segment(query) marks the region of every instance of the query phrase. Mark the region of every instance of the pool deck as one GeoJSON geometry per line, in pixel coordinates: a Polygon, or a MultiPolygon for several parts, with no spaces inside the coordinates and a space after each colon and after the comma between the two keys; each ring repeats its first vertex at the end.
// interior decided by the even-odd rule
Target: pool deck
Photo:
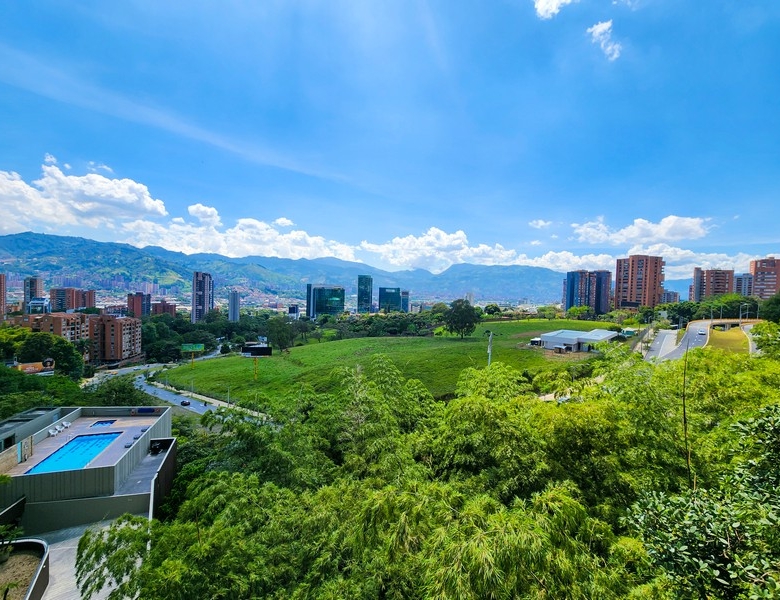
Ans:
{"type": "Polygon", "coordinates": [[[154,415],[138,415],[140,416],[112,417],[114,423],[105,426],[91,427],[95,422],[109,420],[105,417],[81,417],[72,422],[69,428],[65,429],[56,436],[49,437],[34,445],[32,454],[27,461],[18,464],[6,473],[11,476],[22,475],[41,462],[78,435],[84,435],[122,432],[117,438],[84,468],[115,465],[128,449],[124,446],[128,443],[138,443],[133,436],[139,436],[143,433],[142,429],[151,427],[159,418],[154,415]]]}

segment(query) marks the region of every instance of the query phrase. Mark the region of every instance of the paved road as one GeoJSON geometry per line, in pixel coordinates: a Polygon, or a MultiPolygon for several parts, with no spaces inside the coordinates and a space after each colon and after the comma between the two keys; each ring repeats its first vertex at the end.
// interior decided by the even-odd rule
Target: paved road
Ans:
{"type": "Polygon", "coordinates": [[[676,340],[677,332],[673,330],[659,330],[645,355],[645,360],[650,361],[655,360],[659,360],[674,350],[676,346],[676,340]]]}
{"type": "Polygon", "coordinates": [[[166,388],[161,384],[155,385],[148,383],[142,375],[140,375],[134,379],[137,387],[147,393],[174,405],[178,405],[185,409],[198,414],[202,414],[215,408],[213,399],[205,400],[205,397],[195,394],[175,392],[170,388],[166,388]],[[190,406],[182,406],[181,403],[184,400],[190,401],[190,406]]]}
{"type": "Polygon", "coordinates": [[[710,320],[704,321],[694,321],[689,323],[679,345],[670,352],[661,356],[659,360],[673,360],[682,358],[687,350],[704,347],[709,339],[710,328],[709,330],[710,320]]]}

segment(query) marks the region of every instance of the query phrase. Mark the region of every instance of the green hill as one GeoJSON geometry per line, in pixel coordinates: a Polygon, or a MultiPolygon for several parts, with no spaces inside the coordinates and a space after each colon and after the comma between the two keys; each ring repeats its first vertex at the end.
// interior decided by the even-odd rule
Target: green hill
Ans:
{"type": "Polygon", "coordinates": [[[483,323],[472,337],[462,339],[448,336],[418,337],[363,338],[309,344],[291,349],[290,354],[276,354],[258,361],[258,373],[255,381],[252,359],[231,356],[179,366],[160,375],[159,379],[183,390],[192,390],[226,401],[229,388],[231,400],[264,398],[273,403],[291,396],[304,385],[310,385],[320,392],[327,392],[338,383],[333,377],[334,370],[341,367],[354,367],[370,355],[380,353],[388,356],[398,367],[405,377],[419,379],[436,398],[452,396],[461,371],[468,367],[483,367],[488,363],[486,329],[494,332],[492,361],[504,363],[517,369],[534,372],[561,367],[561,363],[583,360],[581,355],[555,355],[537,348],[527,347],[531,338],[545,332],[560,329],[590,330],[605,325],[597,322],[537,319],[539,320],[483,323]]]}

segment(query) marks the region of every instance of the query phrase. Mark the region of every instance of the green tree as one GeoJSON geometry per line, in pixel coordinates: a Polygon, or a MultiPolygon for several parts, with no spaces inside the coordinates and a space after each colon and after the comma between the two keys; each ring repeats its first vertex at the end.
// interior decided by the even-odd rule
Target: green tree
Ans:
{"type": "Polygon", "coordinates": [[[283,315],[278,315],[271,317],[268,321],[268,338],[271,345],[277,347],[281,353],[292,346],[295,335],[292,325],[287,317],[283,315]]]}
{"type": "Polygon", "coordinates": [[[776,359],[780,359],[780,325],[774,322],[768,321],[762,323],[758,323],[751,328],[751,335],[755,341],[757,348],[762,351],[765,355],[770,356],[776,359]]]}
{"type": "Polygon", "coordinates": [[[780,323],[780,293],[777,293],[760,304],[760,318],[777,323],[780,323]]]}
{"type": "Polygon", "coordinates": [[[496,315],[501,313],[502,311],[500,307],[496,304],[492,303],[485,306],[484,310],[485,314],[490,315],[496,315]]]}
{"type": "Polygon", "coordinates": [[[449,308],[444,315],[444,321],[446,330],[451,333],[459,335],[461,339],[473,333],[479,320],[479,315],[472,305],[466,299],[457,299],[451,303],[449,308]]]}
{"type": "Polygon", "coordinates": [[[627,521],[644,540],[651,558],[673,580],[678,598],[773,598],[780,594],[780,501],[776,493],[780,480],[780,405],[763,408],[756,417],[736,424],[733,429],[741,438],[739,450],[743,458],[731,474],[724,477],[717,489],[693,489],[675,497],[649,492],[634,505],[627,521]]]}
{"type": "Polygon", "coordinates": [[[63,338],[55,335],[43,332],[31,332],[18,347],[18,358],[20,362],[38,362],[50,357],[55,360],[55,371],[66,375],[76,380],[80,379],[84,369],[83,357],[75,346],[63,338]]]}

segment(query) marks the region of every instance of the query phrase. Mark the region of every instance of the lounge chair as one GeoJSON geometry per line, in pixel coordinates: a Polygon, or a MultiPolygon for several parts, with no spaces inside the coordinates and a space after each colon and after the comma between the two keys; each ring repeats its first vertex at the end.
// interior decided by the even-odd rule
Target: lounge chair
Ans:
{"type": "Polygon", "coordinates": [[[63,421],[62,424],[63,427],[67,429],[68,428],[72,425],[72,423],[68,421],[63,421]]]}
{"type": "Polygon", "coordinates": [[[55,426],[56,431],[59,433],[61,433],[63,430],[64,432],[64,426],[59,424],[55,426]]]}
{"type": "Polygon", "coordinates": [[[50,437],[55,437],[59,432],[55,429],[50,429],[49,428],[48,433],[50,437]]]}

